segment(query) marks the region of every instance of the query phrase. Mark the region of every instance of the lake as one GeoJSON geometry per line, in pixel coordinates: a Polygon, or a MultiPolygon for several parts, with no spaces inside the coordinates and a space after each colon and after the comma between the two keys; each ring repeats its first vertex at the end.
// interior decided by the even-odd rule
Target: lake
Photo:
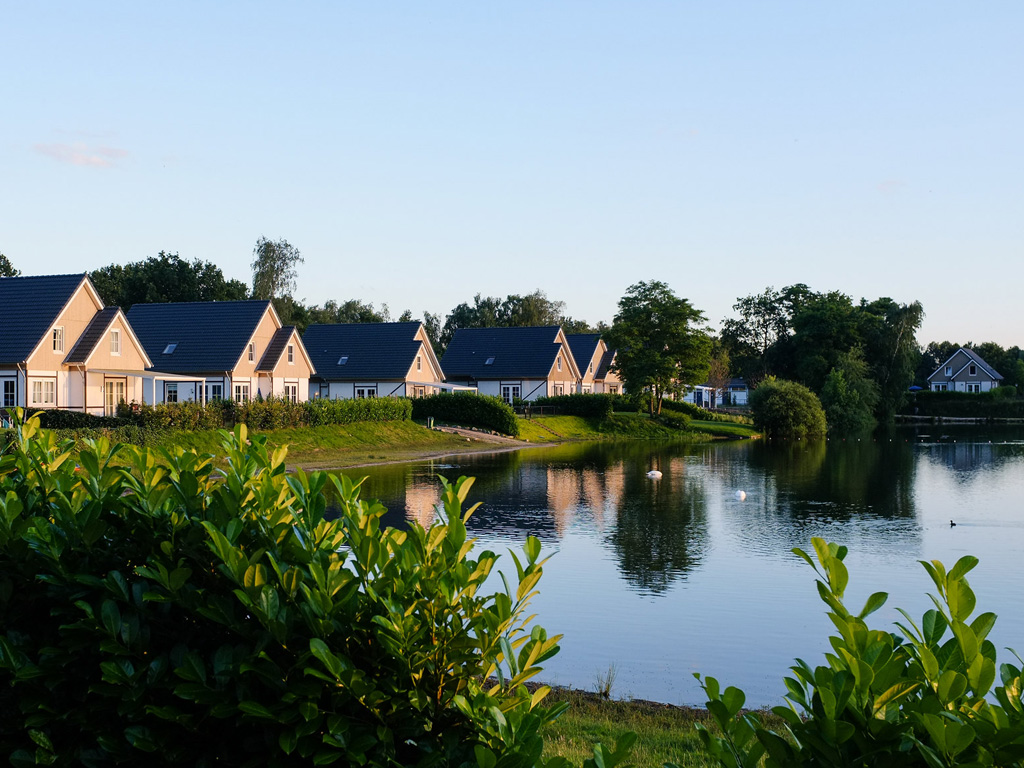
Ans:
{"type": "MultiPolygon", "coordinates": [[[[847,605],[857,612],[872,591],[890,592],[889,603],[868,620],[872,626],[889,629],[901,606],[917,619],[932,605],[926,596],[935,587],[917,560],[940,559],[949,567],[966,553],[982,559],[969,578],[978,598],[978,612],[993,610],[1000,617],[990,637],[1000,651],[999,661],[1010,660],[1005,645],[1024,651],[1024,575],[1020,566],[1024,543],[1024,428],[927,426],[866,440],[787,444],[752,441],[703,444],[632,442],[575,444],[350,470],[351,476],[367,476],[363,497],[380,499],[389,509],[387,523],[400,526],[412,519],[429,526],[440,496],[437,475],[477,477],[469,500],[484,502],[468,524],[480,547],[503,553],[535,534],[550,555],[533,608],[549,634],[564,634],[561,653],[545,664],[544,681],[593,691],[613,671],[612,695],[680,704],[704,704],[703,694],[691,673],[700,672],[745,689],[749,706],[781,704],[785,676],[795,656],[820,665],[832,626],[818,597],[811,568],[790,552],[794,546],[809,550],[812,535],[849,546],[847,605]],[[663,472],[660,481],[646,477],[652,468],[663,472]]],[[[505,556],[498,567],[514,575],[514,564],[505,556]]]]}

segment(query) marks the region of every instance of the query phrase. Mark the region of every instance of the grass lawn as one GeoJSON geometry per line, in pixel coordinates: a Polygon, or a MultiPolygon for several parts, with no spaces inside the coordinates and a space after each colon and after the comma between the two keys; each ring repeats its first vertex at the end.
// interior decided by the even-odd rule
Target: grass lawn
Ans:
{"type": "Polygon", "coordinates": [[[756,437],[761,434],[750,425],[736,423],[716,421],[692,420],[690,424],[693,430],[716,437],[735,438],[743,438],[747,439],[756,437]]]}
{"type": "Polygon", "coordinates": [[[712,719],[704,710],[674,707],[641,701],[608,701],[595,694],[576,691],[555,690],[545,700],[546,705],[562,700],[570,704],[570,710],[543,731],[545,741],[544,756],[565,756],[573,765],[579,765],[586,757],[593,757],[593,745],[600,742],[612,749],[619,738],[628,731],[636,732],[638,738],[633,748],[630,763],[637,766],[662,766],[666,761],[682,766],[713,766],[718,765],[705,754],[693,723],[702,722],[711,725],[712,719]]]}
{"type": "Polygon", "coordinates": [[[651,420],[647,415],[619,412],[609,419],[573,416],[535,416],[531,419],[520,419],[521,438],[534,443],[556,442],[567,440],[638,439],[693,439],[697,433],[715,438],[750,438],[759,434],[749,425],[726,422],[693,420],[690,432],[682,432],[651,420]]]}

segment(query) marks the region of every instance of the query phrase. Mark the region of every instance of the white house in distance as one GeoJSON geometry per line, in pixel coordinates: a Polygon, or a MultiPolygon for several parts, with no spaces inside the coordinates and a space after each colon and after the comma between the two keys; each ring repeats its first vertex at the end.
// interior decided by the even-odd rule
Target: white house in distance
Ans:
{"type": "Polygon", "coordinates": [[[145,389],[145,402],[152,403],[194,400],[205,402],[217,399],[232,399],[240,403],[257,397],[281,397],[296,402],[308,400],[310,376],[316,371],[295,328],[283,325],[269,300],[242,300],[237,301],[193,302],[133,305],[127,316],[153,363],[145,389]]]}
{"type": "Polygon", "coordinates": [[[464,386],[477,387],[480,394],[499,396],[508,403],[518,400],[531,401],[541,397],[577,393],[582,378],[565,334],[559,326],[515,327],[457,329],[441,361],[447,382],[464,386]]]}
{"type": "Polygon", "coordinates": [[[0,323],[0,408],[51,409],[73,410],[98,415],[114,415],[119,402],[141,398],[144,372],[151,362],[123,312],[117,307],[106,307],[86,274],[64,275],[13,277],[0,278],[0,307],[4,311],[0,323]]]}
{"type": "Polygon", "coordinates": [[[975,393],[989,391],[999,386],[1003,377],[974,352],[970,349],[960,348],[932,374],[928,378],[930,391],[953,391],[975,393]]]}
{"type": "Polygon", "coordinates": [[[444,375],[423,324],[418,321],[404,322],[343,324],[317,324],[309,326],[302,337],[317,372],[310,379],[309,398],[346,399],[391,396],[423,397],[451,388],[443,383],[444,375]]]}

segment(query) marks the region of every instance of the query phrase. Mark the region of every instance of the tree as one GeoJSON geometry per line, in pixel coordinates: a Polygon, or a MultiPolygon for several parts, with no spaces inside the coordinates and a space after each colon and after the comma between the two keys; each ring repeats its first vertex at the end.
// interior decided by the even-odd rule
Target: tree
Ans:
{"type": "Polygon", "coordinates": [[[156,303],[198,301],[235,300],[247,298],[247,286],[239,280],[226,280],[220,268],[211,262],[184,260],[176,253],[161,251],[157,256],[123,265],[112,264],[90,272],[90,279],[107,305],[118,306],[127,311],[136,303],[156,303]]]}
{"type": "Polygon", "coordinates": [[[20,270],[16,269],[8,258],[0,251],[0,277],[16,277],[21,275],[20,270]]]}
{"type": "Polygon", "coordinates": [[[905,404],[909,387],[913,383],[919,354],[916,335],[924,317],[924,310],[919,302],[901,305],[889,298],[885,297],[869,303],[862,299],[859,309],[860,321],[860,336],[863,342],[864,352],[863,358],[869,363],[869,375],[877,384],[878,396],[874,413],[881,419],[888,420],[905,404]]]}
{"type": "Polygon", "coordinates": [[[728,353],[722,345],[715,343],[714,350],[709,362],[709,370],[707,378],[707,383],[712,389],[727,393],[731,381],[730,368],[730,358],[728,353]]]}
{"type": "Polygon", "coordinates": [[[860,349],[856,348],[840,358],[839,365],[831,370],[825,381],[820,399],[824,410],[829,434],[852,435],[872,430],[876,424],[874,414],[880,398],[879,385],[871,378],[869,368],[860,349]]]}
{"type": "Polygon", "coordinates": [[[770,377],[751,392],[749,402],[755,426],[772,438],[787,440],[824,437],[826,431],[826,418],[818,397],[806,387],[796,382],[777,379],[770,377]]]}
{"type": "MultiPolygon", "coordinates": [[[[551,300],[539,289],[525,296],[510,294],[503,299],[496,297],[484,297],[478,293],[471,304],[465,302],[458,305],[447,315],[444,325],[440,332],[437,347],[445,348],[458,328],[517,327],[560,325],[567,320],[564,316],[564,302],[551,300]]],[[[580,322],[569,320],[578,328],[580,322]]]]}
{"type": "Polygon", "coordinates": [[[606,337],[608,346],[618,350],[613,368],[622,378],[626,389],[631,392],[650,391],[649,412],[660,414],[664,394],[680,391],[684,386],[704,383],[709,371],[711,341],[705,327],[706,317],[685,299],[677,297],[665,283],[657,281],[634,283],[619,301],[619,310],[606,337]]]}
{"type": "Polygon", "coordinates": [[[252,298],[268,299],[290,294],[294,290],[297,274],[296,266],[304,261],[298,249],[283,239],[273,241],[261,236],[254,247],[254,258],[251,266],[253,271],[252,298]]]}

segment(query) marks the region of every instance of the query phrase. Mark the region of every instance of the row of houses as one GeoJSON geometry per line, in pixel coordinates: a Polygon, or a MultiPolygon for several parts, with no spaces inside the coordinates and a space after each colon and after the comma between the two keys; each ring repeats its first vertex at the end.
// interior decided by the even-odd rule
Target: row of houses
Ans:
{"type": "Polygon", "coordinates": [[[570,393],[621,393],[621,381],[611,370],[614,354],[597,334],[566,335],[560,327],[461,329],[454,335],[441,365],[421,322],[310,326],[301,337],[295,327],[283,325],[271,302],[264,300],[137,304],[126,314],[118,307],[106,307],[86,274],[0,278],[0,408],[66,409],[110,416],[121,401],[150,403],[231,399],[238,401],[273,396],[298,402],[313,398],[418,397],[445,391],[473,391],[498,396],[509,402],[570,393]]]}

